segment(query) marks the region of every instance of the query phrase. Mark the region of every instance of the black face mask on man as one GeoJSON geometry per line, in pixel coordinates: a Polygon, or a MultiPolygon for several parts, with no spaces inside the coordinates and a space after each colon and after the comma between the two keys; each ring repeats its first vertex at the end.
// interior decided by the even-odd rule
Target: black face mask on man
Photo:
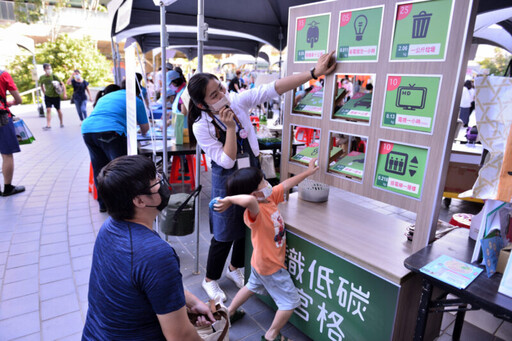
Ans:
{"type": "Polygon", "coordinates": [[[158,205],[146,205],[146,207],[154,207],[158,209],[156,210],[162,211],[168,204],[170,198],[171,192],[170,192],[168,183],[163,177],[159,182],[150,187],[150,188],[154,186],[159,183],[160,185],[159,189],[157,193],[159,194],[161,201],[162,202],[158,205]]]}

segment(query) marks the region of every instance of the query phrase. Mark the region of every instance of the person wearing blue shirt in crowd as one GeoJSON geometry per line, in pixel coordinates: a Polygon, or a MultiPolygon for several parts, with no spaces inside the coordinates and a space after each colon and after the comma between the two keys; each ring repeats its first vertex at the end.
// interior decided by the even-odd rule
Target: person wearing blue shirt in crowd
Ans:
{"type": "Polygon", "coordinates": [[[167,206],[170,195],[169,184],[157,173],[154,163],[148,158],[138,155],[120,157],[105,165],[98,177],[98,191],[103,199],[110,216],[102,226],[95,241],[88,293],[88,309],[82,340],[178,340],[197,341],[202,340],[187,316],[187,307],[191,312],[199,314],[196,326],[208,326],[215,320],[208,306],[188,291],[184,290],[179,259],[173,248],[153,230],[153,222],[161,210],[167,206]]]}
{"type": "MultiPolygon", "coordinates": [[[[94,180],[97,188],[97,177],[101,169],[110,161],[120,156],[127,154],[127,147],[126,92],[123,80],[122,89],[118,86],[113,84],[108,86],[102,91],[98,93],[93,111],[89,117],[83,121],[81,129],[84,141],[89,151],[92,166],[94,175],[94,180]]],[[[143,135],[149,130],[148,120],[142,99],[136,97],[136,110],[137,122],[143,135]]],[[[99,212],[107,212],[100,194],[98,194],[99,212]]],[[[136,89],[137,97],[139,94],[139,88],[136,89]]]]}
{"type": "Polygon", "coordinates": [[[87,108],[86,110],[87,102],[87,97],[85,92],[88,91],[89,99],[92,103],[92,97],[88,85],[90,84],[85,80],[83,79],[79,70],[74,70],[73,75],[67,81],[67,85],[73,85],[73,94],[72,98],[74,102],[77,112],[81,121],[87,118],[87,108]]]}

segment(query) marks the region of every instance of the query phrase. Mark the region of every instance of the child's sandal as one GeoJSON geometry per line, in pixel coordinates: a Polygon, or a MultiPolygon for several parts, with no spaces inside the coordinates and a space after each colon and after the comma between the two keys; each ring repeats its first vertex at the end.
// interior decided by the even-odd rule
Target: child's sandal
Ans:
{"type": "Polygon", "coordinates": [[[232,325],[237,321],[244,317],[246,313],[245,312],[243,309],[237,309],[231,317],[230,315],[230,324],[232,325]]]}
{"type": "MultiPolygon", "coordinates": [[[[285,336],[284,336],[279,333],[274,340],[271,341],[289,341],[289,338],[285,336]]],[[[261,340],[262,341],[270,341],[265,338],[265,335],[262,335],[261,340]]]]}

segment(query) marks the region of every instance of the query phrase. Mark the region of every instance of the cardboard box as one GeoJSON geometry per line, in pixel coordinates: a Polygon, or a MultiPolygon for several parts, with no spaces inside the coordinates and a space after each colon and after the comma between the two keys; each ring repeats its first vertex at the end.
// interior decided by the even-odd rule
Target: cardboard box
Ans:
{"type": "Polygon", "coordinates": [[[471,164],[458,163],[450,162],[449,165],[444,191],[446,192],[461,193],[468,190],[472,189],[473,186],[478,177],[479,165],[471,164]]]}
{"type": "Polygon", "coordinates": [[[498,272],[503,274],[505,270],[507,263],[511,253],[512,247],[512,243],[510,243],[500,251],[496,272],[498,272]]]}

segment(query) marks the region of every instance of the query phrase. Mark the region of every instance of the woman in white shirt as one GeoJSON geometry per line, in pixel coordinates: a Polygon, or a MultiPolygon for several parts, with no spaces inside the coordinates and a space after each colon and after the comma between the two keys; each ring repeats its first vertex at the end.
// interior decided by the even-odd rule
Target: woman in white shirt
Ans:
{"type": "MultiPolygon", "coordinates": [[[[240,167],[260,167],[258,159],[259,149],[256,135],[249,117],[250,109],[299,86],[312,78],[316,79],[320,76],[332,73],[336,66],[332,51],[320,57],[315,67],[308,71],[286,77],[241,93],[226,93],[226,89],[215,75],[207,73],[196,74],[189,81],[188,90],[190,97],[188,124],[191,129],[191,140],[195,139],[202,149],[212,159],[212,198],[226,196],[226,178],[240,167]]],[[[245,225],[243,221],[243,208],[234,205],[221,214],[210,209],[210,229],[213,234],[208,255],[206,275],[202,285],[210,298],[226,300],[226,295],[216,282],[221,276],[228,255],[233,245],[231,261],[226,274],[240,289],[244,284],[243,272],[245,253],[245,225]]]]}

